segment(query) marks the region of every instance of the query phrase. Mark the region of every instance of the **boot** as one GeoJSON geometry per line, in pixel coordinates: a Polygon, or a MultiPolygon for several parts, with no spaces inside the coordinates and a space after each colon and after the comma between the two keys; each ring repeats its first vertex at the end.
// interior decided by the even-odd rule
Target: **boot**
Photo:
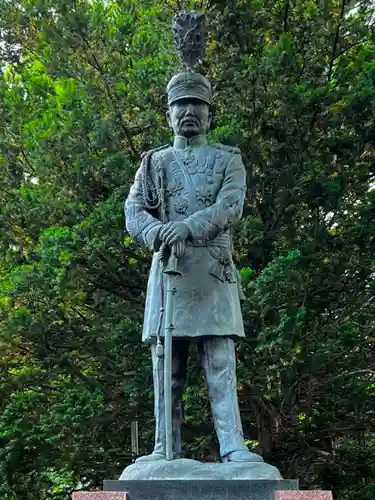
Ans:
{"type": "Polygon", "coordinates": [[[216,433],[220,444],[220,454],[224,462],[263,462],[262,457],[254,453],[250,452],[244,442],[242,426],[238,403],[236,373],[236,369],[235,348],[233,340],[228,337],[218,337],[207,338],[201,341],[198,347],[200,352],[202,366],[207,384],[216,433]]]}
{"type": "MultiPolygon", "coordinates": [[[[185,382],[186,374],[187,359],[189,347],[189,341],[176,339],[172,345],[172,442],[173,458],[182,458],[181,441],[181,427],[183,411],[183,391],[185,382]]],[[[149,455],[138,458],[136,462],[166,460],[165,425],[164,396],[164,358],[160,358],[156,356],[156,345],[151,346],[153,369],[154,393],[155,438],[155,442],[154,451],[149,455]]]]}

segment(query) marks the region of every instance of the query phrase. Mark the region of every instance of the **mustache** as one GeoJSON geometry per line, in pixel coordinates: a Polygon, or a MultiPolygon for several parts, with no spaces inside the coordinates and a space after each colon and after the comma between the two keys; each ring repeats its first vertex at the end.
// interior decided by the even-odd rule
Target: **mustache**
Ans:
{"type": "Polygon", "coordinates": [[[183,124],[187,122],[192,122],[198,125],[199,124],[199,120],[194,116],[187,116],[181,119],[181,124],[183,124]]]}

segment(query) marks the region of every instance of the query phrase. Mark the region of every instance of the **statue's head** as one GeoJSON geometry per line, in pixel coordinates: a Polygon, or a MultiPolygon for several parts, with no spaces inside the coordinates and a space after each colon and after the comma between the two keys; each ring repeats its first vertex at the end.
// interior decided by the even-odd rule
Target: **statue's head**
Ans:
{"type": "Polygon", "coordinates": [[[167,119],[169,124],[173,130],[174,134],[188,138],[204,134],[209,130],[212,117],[209,105],[204,101],[194,98],[182,98],[170,105],[167,114],[167,119]]]}
{"type": "Polygon", "coordinates": [[[183,136],[188,138],[193,136],[205,134],[210,128],[212,117],[210,107],[212,91],[209,80],[200,74],[191,72],[183,72],[173,77],[167,86],[168,102],[167,120],[175,135],[183,136]]]}

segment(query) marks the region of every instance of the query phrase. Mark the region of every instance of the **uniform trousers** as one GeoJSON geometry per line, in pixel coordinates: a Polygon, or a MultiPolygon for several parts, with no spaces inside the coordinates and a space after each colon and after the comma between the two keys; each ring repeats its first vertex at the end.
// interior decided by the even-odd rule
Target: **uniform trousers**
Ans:
{"type": "MultiPolygon", "coordinates": [[[[230,337],[208,336],[198,340],[197,344],[204,376],[207,386],[215,428],[220,447],[220,455],[224,457],[234,451],[248,450],[243,439],[243,433],[238,404],[236,376],[236,362],[234,341],[230,337]]],[[[183,394],[186,377],[188,356],[191,340],[183,338],[174,338],[172,345],[172,393],[173,453],[176,458],[181,457],[181,424],[183,412],[183,394]]],[[[153,368],[154,390],[154,409],[156,425],[154,453],[160,453],[165,454],[166,447],[165,438],[164,383],[164,359],[156,356],[156,345],[152,343],[151,347],[153,368]]]]}

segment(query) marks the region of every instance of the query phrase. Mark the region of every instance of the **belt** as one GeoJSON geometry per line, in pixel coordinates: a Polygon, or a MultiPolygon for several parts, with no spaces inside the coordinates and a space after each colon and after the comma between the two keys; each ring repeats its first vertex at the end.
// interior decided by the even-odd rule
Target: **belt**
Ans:
{"type": "Polygon", "coordinates": [[[226,232],[218,235],[214,239],[210,240],[199,240],[189,241],[188,243],[195,247],[209,247],[214,246],[223,247],[229,249],[231,249],[232,242],[231,241],[231,237],[230,233],[226,232]]]}

